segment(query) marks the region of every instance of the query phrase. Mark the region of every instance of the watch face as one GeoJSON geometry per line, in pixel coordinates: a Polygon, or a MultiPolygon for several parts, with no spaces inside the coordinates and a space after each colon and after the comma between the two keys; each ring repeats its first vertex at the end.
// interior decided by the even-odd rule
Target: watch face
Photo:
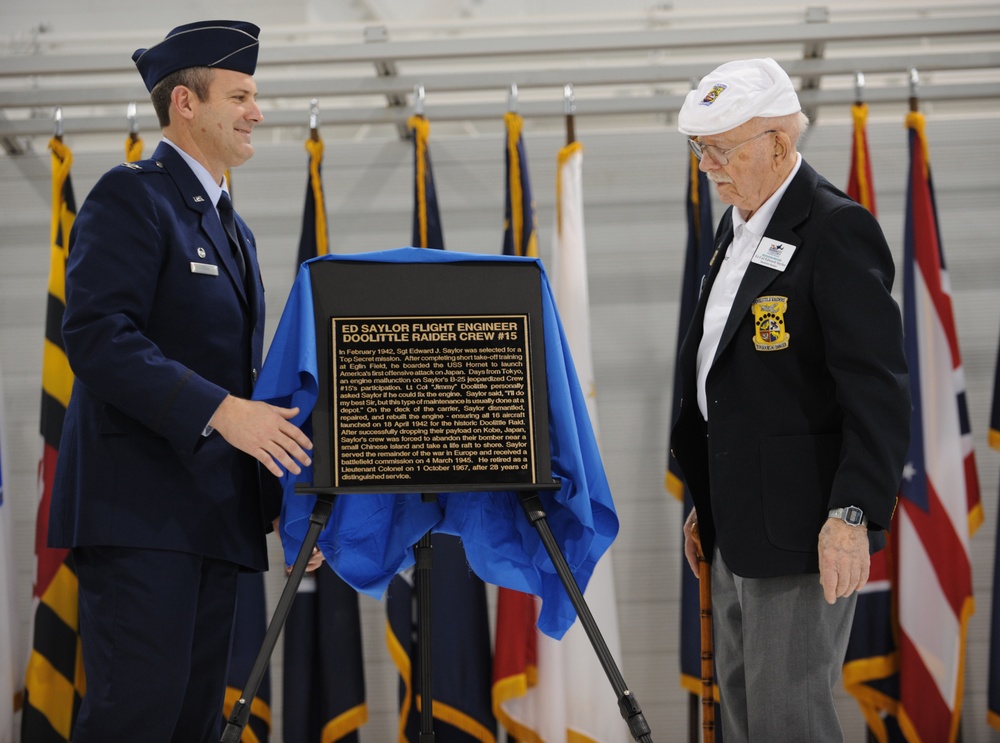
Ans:
{"type": "Polygon", "coordinates": [[[861,509],[853,506],[845,508],[844,519],[848,524],[856,526],[861,524],[863,519],[863,513],[861,509]]]}

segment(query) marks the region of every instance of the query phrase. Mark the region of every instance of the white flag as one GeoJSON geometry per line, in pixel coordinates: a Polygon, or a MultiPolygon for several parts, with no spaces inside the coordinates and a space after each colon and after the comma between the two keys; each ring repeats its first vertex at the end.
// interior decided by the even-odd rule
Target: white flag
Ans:
{"type": "MultiPolygon", "coordinates": [[[[534,740],[527,731],[532,731],[541,743],[564,743],[570,740],[585,743],[625,743],[631,739],[627,725],[621,716],[615,692],[581,623],[578,619],[559,642],[536,630],[537,650],[537,681],[523,695],[504,700],[501,713],[526,740],[534,740]]],[[[582,148],[578,142],[561,149],[558,158],[557,193],[557,223],[554,232],[554,269],[551,273],[554,294],[596,437],[600,442],[590,338],[590,322],[582,195],[582,148]]],[[[612,657],[620,664],[621,648],[611,554],[608,550],[597,564],[585,592],[585,599],[612,657]]]]}

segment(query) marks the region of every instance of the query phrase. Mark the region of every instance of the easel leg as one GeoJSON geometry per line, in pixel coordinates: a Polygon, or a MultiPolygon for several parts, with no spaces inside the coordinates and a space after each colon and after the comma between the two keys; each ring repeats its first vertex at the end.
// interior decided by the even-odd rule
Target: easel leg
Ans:
{"type": "Polygon", "coordinates": [[[567,592],[585,631],[616,693],[621,714],[627,723],[634,740],[652,743],[649,728],[637,700],[627,687],[621,674],[585,601],[582,593],[549,527],[542,504],[537,492],[525,491],[519,494],[523,509],[540,536],[548,554],[567,592]]]}
{"type": "Polygon", "coordinates": [[[262,681],[275,646],[305,572],[309,560],[321,532],[328,522],[336,495],[317,494],[317,500],[310,518],[310,522],[306,535],[276,607],[263,642],[240,699],[235,704],[221,738],[221,743],[238,743],[249,720],[252,702],[262,681]]]}

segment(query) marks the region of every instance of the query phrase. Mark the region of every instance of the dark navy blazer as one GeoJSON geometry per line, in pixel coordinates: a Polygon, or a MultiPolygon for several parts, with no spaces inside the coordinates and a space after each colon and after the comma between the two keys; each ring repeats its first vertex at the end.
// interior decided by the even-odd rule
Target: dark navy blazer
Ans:
{"type": "Polygon", "coordinates": [[[767,226],[761,250],[774,241],[796,246],[784,271],[751,263],[740,286],[707,381],[708,427],[698,409],[696,394],[696,356],[702,336],[707,297],[734,235],[730,211],[723,216],[716,237],[716,254],[676,365],[682,382],[681,410],[672,432],[671,445],[694,499],[703,547],[710,560],[717,543],[728,566],[739,576],[761,578],[818,571],[817,537],[830,509],[850,505],[861,507],[869,519],[873,547],[885,542],[880,530],[889,526],[908,446],[911,405],[898,306],[890,295],[894,273],[890,252],[876,219],[803,162],[767,226]]]}
{"type": "Polygon", "coordinates": [[[202,435],[210,418],[228,393],[249,398],[261,363],[264,325],[264,298],[253,235],[238,216],[237,227],[246,254],[247,280],[245,286],[217,212],[194,173],[172,146],[161,142],[150,160],[117,166],[102,177],[84,201],[71,231],[63,335],[67,356],[76,378],[61,438],[50,516],[49,543],[54,547],[111,545],[178,550],[229,560],[256,571],[266,569],[265,524],[278,513],[279,504],[264,495],[257,461],[233,448],[217,433],[202,435]]]}

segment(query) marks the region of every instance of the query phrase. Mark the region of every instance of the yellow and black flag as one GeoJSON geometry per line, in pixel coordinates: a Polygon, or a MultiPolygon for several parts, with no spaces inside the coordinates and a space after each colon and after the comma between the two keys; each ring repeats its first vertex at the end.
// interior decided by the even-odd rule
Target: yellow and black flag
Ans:
{"type": "Polygon", "coordinates": [[[859,101],[852,105],[853,128],[851,162],[847,187],[847,194],[853,199],[869,210],[873,215],[877,216],[876,202],[875,197],[866,128],[868,113],[867,104],[859,101]]]}
{"type": "Polygon", "coordinates": [[[414,148],[414,211],[412,237],[412,247],[445,249],[437,200],[436,191],[428,146],[430,127],[429,123],[423,116],[415,115],[409,118],[408,125],[413,134],[414,148]]]}
{"type": "Polygon", "coordinates": [[[50,265],[42,373],[42,394],[40,428],[43,449],[38,470],[39,500],[36,523],[36,573],[33,595],[35,605],[31,649],[26,672],[21,740],[33,743],[68,742],[85,689],[79,633],[78,585],[71,554],[68,550],[47,548],[48,523],[53,481],[63,423],[74,380],[63,346],[61,328],[65,305],[65,282],[70,230],[75,218],[76,208],[70,174],[73,159],[71,151],[57,135],[48,143],[52,153],[52,212],[50,242],[50,265]]]}
{"type": "Polygon", "coordinates": [[[528,174],[526,154],[522,135],[523,121],[521,116],[513,112],[506,112],[505,117],[505,124],[507,135],[506,160],[507,170],[506,176],[507,180],[505,211],[505,223],[503,253],[507,255],[538,257],[537,236],[537,222],[528,174]]]}
{"type": "MultiPolygon", "coordinates": [[[[358,729],[368,720],[361,629],[357,593],[325,563],[313,573],[304,575],[286,619],[284,629],[283,698],[283,738],[287,742],[300,741],[314,743],[356,743],[359,739],[358,729]]],[[[310,156],[301,234],[297,263],[328,253],[328,238],[321,170],[324,148],[317,130],[313,129],[305,147],[310,156]]]]}

